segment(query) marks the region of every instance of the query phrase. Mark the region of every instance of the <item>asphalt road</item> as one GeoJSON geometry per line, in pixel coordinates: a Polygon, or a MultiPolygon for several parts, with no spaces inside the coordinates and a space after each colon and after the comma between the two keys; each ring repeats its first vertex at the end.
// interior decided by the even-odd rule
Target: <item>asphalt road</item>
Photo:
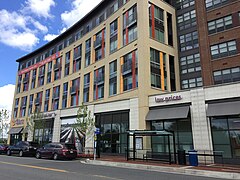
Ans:
{"type": "Polygon", "coordinates": [[[43,159],[37,159],[29,157],[19,157],[0,155],[0,180],[216,180],[218,179],[193,176],[157,172],[141,170],[130,169],[104,166],[100,166],[85,164],[81,163],[79,160],[69,161],[58,161],[43,159]]]}

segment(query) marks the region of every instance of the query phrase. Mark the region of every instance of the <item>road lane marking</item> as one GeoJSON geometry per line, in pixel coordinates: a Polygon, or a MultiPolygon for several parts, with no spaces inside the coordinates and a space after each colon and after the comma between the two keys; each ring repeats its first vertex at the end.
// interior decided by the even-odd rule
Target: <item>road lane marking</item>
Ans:
{"type": "Polygon", "coordinates": [[[51,168],[42,167],[38,166],[26,165],[22,164],[12,163],[1,161],[0,162],[1,164],[5,164],[17,166],[29,168],[37,169],[44,170],[53,171],[57,172],[68,173],[68,171],[59,169],[51,168]]]}
{"type": "Polygon", "coordinates": [[[122,179],[111,177],[100,175],[92,175],[92,176],[100,178],[108,179],[117,180],[124,180],[122,179]]]}

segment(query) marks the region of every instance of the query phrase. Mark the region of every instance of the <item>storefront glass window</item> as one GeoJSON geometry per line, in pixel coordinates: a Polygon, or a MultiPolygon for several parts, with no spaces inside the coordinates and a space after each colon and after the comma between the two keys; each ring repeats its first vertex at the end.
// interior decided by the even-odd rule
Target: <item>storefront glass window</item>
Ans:
{"type": "Polygon", "coordinates": [[[217,117],[211,118],[211,124],[212,136],[214,151],[219,151],[223,153],[224,158],[236,159],[235,160],[240,157],[240,117],[230,116],[228,117],[217,117]]]}
{"type": "MultiPolygon", "coordinates": [[[[192,134],[191,123],[190,119],[183,119],[181,120],[174,120],[156,121],[152,121],[151,126],[151,130],[165,130],[174,132],[175,138],[175,143],[176,149],[183,149],[187,151],[191,149],[193,149],[193,141],[192,134]]],[[[153,135],[152,140],[152,145],[153,151],[158,152],[168,152],[168,141],[167,137],[154,137],[153,135]]],[[[170,138],[171,151],[173,151],[173,138],[170,138]]]]}
{"type": "Polygon", "coordinates": [[[42,145],[46,144],[52,141],[53,124],[53,121],[51,120],[40,120],[37,122],[35,122],[34,139],[34,141],[40,143],[38,144],[42,145]]]}
{"type": "Polygon", "coordinates": [[[129,128],[129,113],[127,112],[116,112],[112,113],[104,113],[96,115],[95,115],[97,123],[96,126],[101,128],[101,134],[102,135],[98,136],[99,147],[100,152],[105,153],[124,154],[127,144],[127,134],[126,132],[129,128]]]}

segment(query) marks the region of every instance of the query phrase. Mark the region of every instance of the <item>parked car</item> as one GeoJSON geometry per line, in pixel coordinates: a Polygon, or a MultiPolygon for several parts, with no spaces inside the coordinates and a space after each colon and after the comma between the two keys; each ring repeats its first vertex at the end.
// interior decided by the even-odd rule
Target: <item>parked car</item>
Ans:
{"type": "Polygon", "coordinates": [[[55,160],[62,159],[60,158],[69,159],[75,159],[77,156],[77,151],[74,145],[75,144],[68,144],[54,143],[51,143],[47,144],[41,148],[38,149],[36,153],[36,157],[37,159],[44,158],[53,158],[55,160]]]}
{"type": "Polygon", "coordinates": [[[37,148],[39,147],[39,144],[35,142],[21,141],[19,141],[19,142],[12,146],[9,146],[7,150],[7,155],[9,156],[13,154],[17,154],[21,157],[27,155],[35,156],[37,148]]]}
{"type": "Polygon", "coordinates": [[[8,146],[4,144],[0,144],[0,154],[6,154],[7,152],[7,150],[8,146]]]}

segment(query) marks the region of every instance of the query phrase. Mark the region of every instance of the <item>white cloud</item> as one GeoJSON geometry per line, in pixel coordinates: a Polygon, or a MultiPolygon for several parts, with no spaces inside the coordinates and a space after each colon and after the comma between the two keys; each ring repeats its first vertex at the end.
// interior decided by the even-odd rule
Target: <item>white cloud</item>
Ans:
{"type": "Polygon", "coordinates": [[[44,36],[44,41],[50,41],[56,38],[58,35],[52,34],[48,34],[44,36]]]}
{"type": "Polygon", "coordinates": [[[25,13],[29,13],[30,12],[37,15],[39,17],[50,18],[54,16],[50,14],[50,10],[52,6],[54,7],[56,5],[54,1],[55,0],[28,0],[26,1],[25,2],[26,6],[24,7],[22,11],[25,13]]]}
{"type": "Polygon", "coordinates": [[[75,23],[79,20],[85,15],[94,7],[99,3],[102,1],[100,0],[74,0],[72,3],[72,10],[68,11],[65,11],[65,12],[61,14],[61,18],[63,21],[64,25],[66,25],[68,27],[72,26],[75,23]]]}
{"type": "Polygon", "coordinates": [[[4,10],[0,10],[0,42],[1,42],[9,46],[15,47],[26,51],[31,51],[34,46],[39,42],[39,38],[37,37],[37,33],[41,32],[43,34],[48,32],[48,28],[29,16],[25,16],[20,13],[14,11],[12,12],[6,11],[8,10],[2,9],[4,10]]]}
{"type": "Polygon", "coordinates": [[[34,21],[32,22],[34,26],[38,29],[43,33],[47,33],[48,32],[48,28],[37,21],[32,20],[34,21]]]}
{"type": "Polygon", "coordinates": [[[11,84],[10,84],[0,87],[0,109],[5,109],[9,111],[13,110],[12,109],[13,98],[14,98],[15,85],[11,84]]]}
{"type": "Polygon", "coordinates": [[[44,41],[48,41],[48,42],[54,39],[61,34],[67,30],[67,29],[65,26],[63,29],[59,31],[59,34],[48,34],[44,36],[44,41]]]}

